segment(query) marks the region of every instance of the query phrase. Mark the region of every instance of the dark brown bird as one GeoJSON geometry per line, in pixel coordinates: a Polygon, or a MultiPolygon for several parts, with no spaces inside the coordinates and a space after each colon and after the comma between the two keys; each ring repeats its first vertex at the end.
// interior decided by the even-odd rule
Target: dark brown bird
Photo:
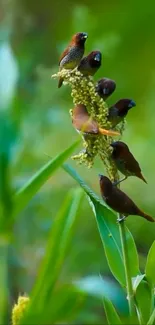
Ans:
{"type": "Polygon", "coordinates": [[[135,176],[141,179],[146,183],[147,183],[145,179],[142,174],[139,164],[130,151],[128,147],[125,143],[120,141],[116,141],[111,144],[113,151],[111,156],[117,168],[121,173],[125,175],[125,178],[115,183],[118,184],[130,176],[135,176]]]}
{"type": "Polygon", "coordinates": [[[107,78],[103,78],[99,80],[96,84],[96,91],[100,97],[104,99],[105,100],[114,92],[116,88],[116,84],[115,81],[107,78]]]}
{"type": "Polygon", "coordinates": [[[136,106],[136,104],[133,100],[129,99],[120,99],[116,104],[109,108],[108,119],[112,124],[113,128],[114,127],[123,120],[126,116],[128,112],[132,107],[136,106]]]}
{"type": "Polygon", "coordinates": [[[72,122],[74,126],[77,130],[82,132],[96,135],[94,134],[99,134],[99,133],[104,135],[113,136],[119,135],[119,132],[104,129],[99,127],[97,121],[93,120],[91,116],[90,117],[87,111],[86,106],[82,104],[79,104],[74,107],[72,115],[72,122]]]}
{"type": "MultiPolygon", "coordinates": [[[[72,37],[71,41],[68,46],[61,55],[59,62],[59,69],[62,70],[63,68],[68,69],[74,69],[80,62],[84,54],[84,51],[85,47],[84,47],[86,39],[88,38],[88,34],[83,32],[84,33],[77,33],[72,37]]],[[[60,88],[63,82],[63,79],[61,78],[59,79],[58,88],[60,88]]]]}
{"type": "Polygon", "coordinates": [[[97,71],[100,68],[102,59],[102,55],[100,51],[92,51],[90,54],[82,59],[78,67],[78,70],[85,76],[93,76],[97,71]]]}
{"type": "MultiPolygon", "coordinates": [[[[100,182],[100,189],[102,197],[109,207],[111,208],[125,217],[129,216],[130,215],[137,215],[142,217],[146,219],[151,222],[155,221],[152,217],[148,215],[139,209],[133,201],[123,192],[112,183],[106,176],[100,175],[99,174],[100,182]]],[[[122,220],[124,219],[120,219],[120,221],[122,220]]]]}

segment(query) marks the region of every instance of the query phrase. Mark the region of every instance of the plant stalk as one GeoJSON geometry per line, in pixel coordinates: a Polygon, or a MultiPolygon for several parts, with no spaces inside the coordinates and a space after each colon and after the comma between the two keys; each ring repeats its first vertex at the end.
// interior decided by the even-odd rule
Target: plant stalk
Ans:
{"type": "Polygon", "coordinates": [[[1,262],[0,275],[0,279],[1,297],[2,297],[0,303],[0,324],[5,324],[9,322],[8,318],[9,312],[8,314],[9,298],[8,277],[8,252],[9,244],[7,239],[6,238],[2,238],[2,236],[0,236],[0,252],[1,262]]]}
{"type": "MultiPolygon", "coordinates": [[[[135,319],[136,314],[135,310],[134,299],[134,295],[133,291],[132,282],[130,274],[130,268],[128,254],[128,249],[126,235],[125,224],[124,220],[123,220],[119,222],[119,228],[121,241],[123,257],[124,266],[126,282],[127,296],[129,308],[129,312],[131,320],[131,324],[133,324],[133,322],[135,319]]],[[[119,218],[120,220],[123,216],[119,214],[119,218]]]]}

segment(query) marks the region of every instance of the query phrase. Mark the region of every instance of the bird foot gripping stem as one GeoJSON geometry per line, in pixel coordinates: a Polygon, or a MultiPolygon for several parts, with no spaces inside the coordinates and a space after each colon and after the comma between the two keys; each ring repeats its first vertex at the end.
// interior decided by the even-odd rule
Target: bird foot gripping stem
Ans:
{"type": "Polygon", "coordinates": [[[126,175],[125,177],[118,181],[113,182],[113,185],[116,186],[120,184],[122,182],[127,179],[126,175]]]}

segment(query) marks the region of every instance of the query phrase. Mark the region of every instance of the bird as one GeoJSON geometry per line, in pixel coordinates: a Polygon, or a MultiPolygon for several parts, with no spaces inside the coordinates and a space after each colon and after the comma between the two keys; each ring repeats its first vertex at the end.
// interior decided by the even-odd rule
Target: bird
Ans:
{"type": "Polygon", "coordinates": [[[113,128],[114,127],[122,121],[126,116],[128,112],[132,107],[136,106],[136,102],[130,99],[121,99],[114,104],[114,105],[109,108],[108,113],[108,119],[112,124],[113,128]]]}
{"type": "Polygon", "coordinates": [[[90,53],[82,59],[77,69],[85,76],[93,76],[97,71],[100,68],[102,60],[102,55],[100,51],[93,51],[90,53]]]}
{"type": "Polygon", "coordinates": [[[111,130],[107,130],[99,127],[98,123],[89,115],[87,110],[86,106],[82,104],[78,104],[73,108],[72,115],[72,122],[76,130],[77,130],[86,134],[100,134],[104,135],[113,136],[120,135],[120,133],[116,131],[111,130]]]}
{"type": "Polygon", "coordinates": [[[115,81],[107,78],[103,78],[99,80],[98,80],[95,87],[96,91],[100,97],[104,99],[105,100],[114,92],[116,88],[116,84],[115,81]]]}
{"type": "Polygon", "coordinates": [[[139,164],[130,151],[129,148],[124,142],[120,141],[116,141],[111,143],[111,148],[112,146],[113,150],[111,157],[115,164],[117,169],[123,174],[126,176],[121,180],[115,183],[117,184],[114,185],[117,185],[128,177],[131,176],[135,176],[139,178],[145,182],[146,184],[147,182],[142,174],[141,169],[139,164]]]}
{"type": "MultiPolygon", "coordinates": [[[[71,41],[68,46],[63,52],[60,57],[59,62],[59,68],[60,72],[63,68],[66,69],[73,69],[77,66],[78,66],[84,54],[85,46],[85,42],[88,37],[88,34],[84,32],[80,32],[73,35],[71,41]]],[[[58,83],[58,88],[62,87],[63,79],[61,76],[58,83]]]]}
{"type": "Polygon", "coordinates": [[[106,204],[115,211],[119,213],[124,216],[118,221],[121,221],[130,215],[135,215],[140,216],[146,219],[151,222],[155,221],[152,217],[148,215],[139,209],[135,203],[122,191],[113,184],[108,177],[104,176],[100,174],[99,177],[101,195],[106,204]]]}

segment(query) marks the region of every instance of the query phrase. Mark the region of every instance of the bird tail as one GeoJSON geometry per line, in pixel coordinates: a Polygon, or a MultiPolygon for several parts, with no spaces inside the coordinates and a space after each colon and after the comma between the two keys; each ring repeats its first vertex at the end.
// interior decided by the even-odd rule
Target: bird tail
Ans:
{"type": "Polygon", "coordinates": [[[60,76],[58,83],[58,88],[60,88],[62,86],[63,82],[63,78],[61,77],[60,76]]]}
{"type": "Polygon", "coordinates": [[[103,135],[112,136],[119,136],[120,134],[118,131],[108,130],[101,128],[99,128],[99,133],[103,135]]]}
{"type": "Polygon", "coordinates": [[[147,185],[147,182],[141,172],[140,171],[139,178],[145,182],[147,185]]]}
{"type": "Polygon", "coordinates": [[[154,220],[153,218],[142,211],[140,211],[139,215],[144,218],[151,222],[155,222],[155,218],[154,220]]]}

